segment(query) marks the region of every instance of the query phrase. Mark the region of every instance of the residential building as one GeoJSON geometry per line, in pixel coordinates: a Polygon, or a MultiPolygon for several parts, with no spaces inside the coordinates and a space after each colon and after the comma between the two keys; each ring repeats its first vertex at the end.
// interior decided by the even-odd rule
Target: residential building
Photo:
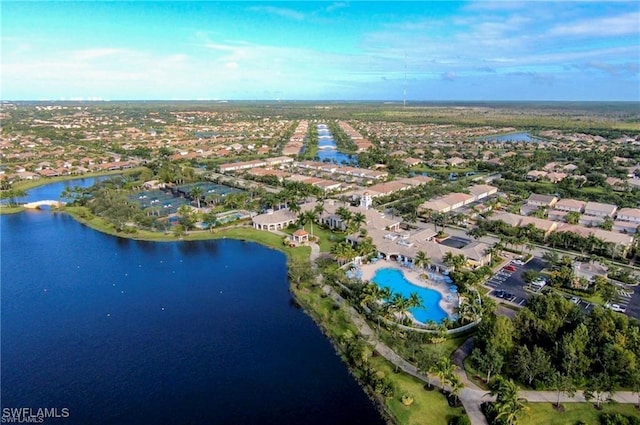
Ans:
{"type": "Polygon", "coordinates": [[[584,209],[584,214],[599,217],[613,217],[617,209],[616,205],[594,202],[587,202],[584,209]]]}
{"type": "Polygon", "coordinates": [[[550,208],[554,207],[557,202],[558,202],[558,198],[554,196],[537,194],[533,193],[535,194],[531,194],[527,201],[527,205],[530,206],[550,208]]]}

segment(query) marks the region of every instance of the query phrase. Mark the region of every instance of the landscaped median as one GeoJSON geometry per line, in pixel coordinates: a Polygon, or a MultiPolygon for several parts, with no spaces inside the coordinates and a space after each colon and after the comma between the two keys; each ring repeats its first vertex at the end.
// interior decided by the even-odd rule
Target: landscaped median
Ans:
{"type": "Polygon", "coordinates": [[[637,407],[632,404],[604,403],[600,411],[591,403],[563,403],[561,411],[557,410],[552,403],[530,403],[527,404],[529,409],[527,414],[522,416],[518,423],[520,425],[562,425],[583,423],[590,425],[595,425],[601,423],[600,419],[601,415],[609,413],[618,413],[624,416],[637,418],[639,415],[637,407]]]}

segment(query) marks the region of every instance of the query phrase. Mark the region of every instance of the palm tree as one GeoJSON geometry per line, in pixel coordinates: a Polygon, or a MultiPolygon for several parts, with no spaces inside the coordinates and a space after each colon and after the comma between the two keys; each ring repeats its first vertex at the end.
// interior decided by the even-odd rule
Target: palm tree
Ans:
{"type": "Polygon", "coordinates": [[[417,292],[412,292],[409,297],[408,300],[407,304],[408,308],[418,308],[422,307],[423,303],[423,299],[419,296],[417,292]]]}
{"type": "Polygon", "coordinates": [[[358,242],[357,251],[358,255],[363,257],[368,255],[376,251],[376,248],[371,237],[364,237],[358,242]]]}
{"type": "Polygon", "coordinates": [[[351,223],[353,224],[355,228],[359,228],[362,225],[366,223],[366,217],[363,213],[359,212],[358,212],[354,214],[353,214],[351,223]]]}
{"type": "Polygon", "coordinates": [[[419,267],[424,269],[425,268],[431,264],[431,261],[424,251],[418,251],[414,259],[414,264],[419,267]]]}
{"type": "Polygon", "coordinates": [[[199,185],[198,187],[197,185],[192,187],[189,193],[189,195],[192,199],[196,200],[198,209],[200,208],[200,202],[201,198],[203,195],[203,190],[199,185]]]}
{"type": "Polygon", "coordinates": [[[352,246],[347,242],[344,241],[337,244],[332,247],[331,251],[334,256],[339,263],[342,264],[351,260],[355,257],[355,252],[352,246]]]}
{"type": "Polygon", "coordinates": [[[295,200],[291,200],[288,207],[290,211],[296,214],[300,212],[301,211],[301,207],[300,206],[295,200]]]}
{"type": "Polygon", "coordinates": [[[457,374],[454,373],[453,372],[449,378],[449,384],[451,388],[451,392],[450,396],[453,396],[456,406],[459,402],[459,400],[458,395],[460,392],[465,386],[465,385],[461,379],[457,374]]]}
{"type": "Polygon", "coordinates": [[[436,366],[435,371],[437,375],[440,380],[440,386],[442,389],[454,374],[454,365],[449,357],[443,357],[437,362],[436,366]]]}
{"type": "Polygon", "coordinates": [[[489,395],[496,397],[495,407],[498,413],[496,417],[504,420],[507,425],[516,425],[518,421],[518,416],[523,412],[528,410],[525,399],[519,397],[519,389],[516,383],[512,380],[498,376],[491,382],[489,395]]]}
{"type": "Polygon", "coordinates": [[[336,215],[341,218],[342,221],[344,225],[344,229],[346,230],[348,228],[351,221],[353,217],[353,215],[351,211],[344,207],[339,207],[336,211],[336,215]]]}

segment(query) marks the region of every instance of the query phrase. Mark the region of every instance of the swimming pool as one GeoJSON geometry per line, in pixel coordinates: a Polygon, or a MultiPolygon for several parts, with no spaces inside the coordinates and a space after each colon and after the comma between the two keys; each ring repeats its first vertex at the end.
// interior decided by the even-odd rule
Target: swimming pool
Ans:
{"type": "Polygon", "coordinates": [[[408,309],[417,321],[424,323],[431,321],[439,324],[443,319],[448,318],[448,314],[440,307],[439,303],[442,298],[439,292],[431,289],[421,287],[414,285],[408,281],[400,270],[388,268],[378,269],[371,281],[378,285],[380,288],[389,287],[393,293],[399,293],[405,297],[409,297],[411,293],[416,292],[421,297],[423,307],[408,309]]]}

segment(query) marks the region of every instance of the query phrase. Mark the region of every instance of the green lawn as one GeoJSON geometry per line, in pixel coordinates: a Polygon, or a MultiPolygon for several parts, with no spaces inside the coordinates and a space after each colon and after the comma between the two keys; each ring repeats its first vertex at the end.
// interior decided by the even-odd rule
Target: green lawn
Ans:
{"type": "Polygon", "coordinates": [[[5,214],[11,214],[18,213],[25,210],[25,208],[20,206],[11,206],[1,205],[0,203],[0,215],[5,214]]]}
{"type": "MultiPolygon", "coordinates": [[[[320,238],[319,246],[321,252],[330,252],[332,246],[337,243],[345,239],[345,235],[341,234],[335,233],[316,224],[313,224],[313,235],[320,238]]],[[[307,232],[311,233],[311,226],[308,222],[304,227],[307,232]]],[[[286,233],[291,234],[297,230],[297,228],[293,229],[288,229],[288,228],[284,230],[286,233]]]]}
{"type": "Polygon", "coordinates": [[[589,425],[600,425],[598,418],[601,413],[608,412],[616,412],[628,416],[634,415],[640,418],[640,413],[634,405],[630,404],[604,404],[602,410],[597,410],[592,403],[567,403],[563,404],[565,411],[562,413],[556,411],[551,403],[527,403],[530,409],[527,415],[522,415],[519,425],[572,425],[580,420],[589,425]]]}
{"type": "Polygon", "coordinates": [[[424,390],[424,383],[409,375],[402,373],[394,373],[392,367],[386,360],[378,356],[370,359],[369,362],[376,369],[392,380],[395,391],[394,397],[385,400],[385,405],[397,420],[398,424],[409,425],[418,424],[441,425],[448,425],[449,419],[462,415],[462,409],[449,407],[445,396],[437,390],[429,391],[424,390]],[[401,396],[406,393],[412,394],[414,398],[414,403],[410,406],[403,405],[401,401],[401,396]]]}

